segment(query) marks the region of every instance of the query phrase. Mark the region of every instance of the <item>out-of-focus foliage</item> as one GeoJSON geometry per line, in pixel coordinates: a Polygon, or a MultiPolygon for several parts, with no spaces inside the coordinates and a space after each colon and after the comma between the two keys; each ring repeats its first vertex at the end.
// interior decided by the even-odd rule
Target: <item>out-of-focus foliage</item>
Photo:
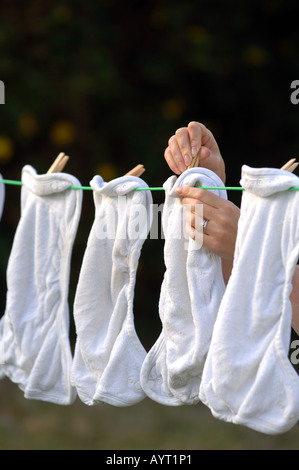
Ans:
{"type": "MultiPolygon", "coordinates": [[[[192,406],[172,407],[161,405],[149,399],[130,407],[115,407],[108,405],[89,407],[85,405],[78,399],[73,405],[64,407],[34,400],[26,400],[18,387],[6,378],[1,383],[0,418],[0,450],[9,450],[136,450],[191,450],[298,450],[298,425],[287,433],[278,435],[264,435],[243,426],[239,426],[213,418],[209,409],[202,404],[192,406]]],[[[97,464],[105,463],[104,457],[101,453],[97,455],[97,464]]],[[[196,466],[192,455],[192,466],[196,466]]]]}
{"type": "MultiPolygon", "coordinates": [[[[170,174],[162,156],[168,140],[177,128],[193,120],[203,121],[214,133],[226,161],[228,184],[238,186],[242,164],[280,166],[298,153],[299,108],[290,103],[290,83],[299,77],[298,52],[298,2],[291,0],[245,0],[241,2],[216,0],[168,0],[122,2],[114,0],[64,0],[57,2],[30,0],[2,0],[0,10],[0,78],[5,84],[5,104],[0,107],[0,172],[7,178],[19,180],[22,166],[29,163],[40,173],[45,173],[58,153],[62,150],[71,157],[65,171],[73,173],[85,186],[98,171],[107,179],[123,174],[138,163],[144,163],[147,172],[142,176],[150,186],[160,186],[170,174]]],[[[136,289],[136,307],[142,325],[149,325],[157,316],[157,299],[164,268],[162,245],[151,239],[144,246],[136,289]]],[[[1,225],[0,243],[2,303],[5,291],[5,271],[13,236],[19,218],[19,188],[7,187],[5,208],[1,225]]],[[[73,294],[94,212],[91,194],[84,194],[84,207],[75,246],[70,294],[73,294]]],[[[163,194],[154,193],[154,202],[163,203],[163,194]]],[[[238,195],[229,194],[235,201],[238,195]]]]}

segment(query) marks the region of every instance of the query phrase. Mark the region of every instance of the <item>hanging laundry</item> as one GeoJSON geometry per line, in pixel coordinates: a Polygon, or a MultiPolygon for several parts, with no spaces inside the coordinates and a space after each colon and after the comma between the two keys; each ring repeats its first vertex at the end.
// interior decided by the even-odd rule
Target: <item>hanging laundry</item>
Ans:
{"type": "MultiPolygon", "coordinates": [[[[5,198],[5,185],[2,183],[0,183],[0,221],[2,216],[5,198]]],[[[1,380],[4,376],[4,374],[2,370],[1,369],[1,365],[2,365],[4,360],[3,355],[3,346],[1,338],[2,338],[1,320],[0,321],[0,378],[1,380]]],[[[0,173],[0,179],[2,179],[2,175],[0,173]]]]}
{"type": "Polygon", "coordinates": [[[119,407],[132,405],[144,399],[145,395],[140,385],[140,371],[146,352],[137,335],[134,325],[133,303],[136,275],[141,249],[150,229],[152,218],[152,197],[150,191],[134,191],[138,187],[147,188],[146,182],[136,176],[124,176],[106,183],[97,174],[90,183],[93,190],[95,209],[95,219],[89,237],[82,264],[74,302],[74,317],[77,335],[72,372],[72,381],[81,400],[88,405],[107,403],[119,407]]]}
{"type": "MultiPolygon", "coordinates": [[[[181,199],[176,192],[176,188],[184,185],[193,186],[223,187],[223,183],[217,175],[211,171],[203,168],[193,168],[185,171],[180,177],[172,176],[164,183],[165,193],[165,202],[163,210],[162,221],[165,239],[164,256],[166,269],[161,288],[159,303],[159,312],[162,325],[162,331],[156,342],[148,353],[141,370],[141,383],[144,390],[150,398],[162,404],[173,406],[199,403],[198,395],[202,372],[220,302],[224,293],[225,288],[220,257],[210,252],[189,237],[184,237],[181,229],[184,224],[184,211],[181,199]]],[[[216,195],[226,199],[226,190],[211,190],[216,195]]]]}
{"type": "Polygon", "coordinates": [[[299,185],[299,178],[288,172],[270,168],[256,169],[243,165],[241,183],[245,189],[242,198],[233,270],[220,306],[204,370],[200,391],[200,399],[210,408],[213,415],[222,420],[243,425],[265,434],[278,434],[289,430],[299,419],[299,378],[288,358],[291,331],[292,309],[289,297],[292,289],[292,279],[299,252],[299,193],[288,189],[299,185]]]}
{"type": "Polygon", "coordinates": [[[76,393],[70,382],[71,365],[72,361],[69,339],[69,317],[68,294],[71,254],[81,212],[82,190],[68,190],[69,186],[81,184],[76,178],[66,173],[57,173],[38,175],[33,167],[26,165],[22,171],[21,208],[21,217],[15,235],[7,269],[7,300],[5,314],[1,320],[1,324],[4,364],[0,365],[0,370],[23,390],[26,398],[43,400],[63,405],[71,404],[75,400],[76,393]]]}
{"type": "MultiPolygon", "coordinates": [[[[4,184],[0,182],[0,221],[2,216],[4,204],[5,198],[5,186],[4,184]]],[[[0,176],[0,180],[2,180],[3,179],[1,173],[0,176]]]]}

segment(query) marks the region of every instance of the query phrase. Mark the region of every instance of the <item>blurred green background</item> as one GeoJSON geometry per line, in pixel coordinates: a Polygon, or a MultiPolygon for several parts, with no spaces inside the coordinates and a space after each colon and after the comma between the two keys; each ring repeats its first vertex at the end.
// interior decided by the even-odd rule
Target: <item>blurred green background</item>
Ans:
{"type": "MultiPolygon", "coordinates": [[[[20,180],[22,166],[29,163],[40,173],[46,172],[60,151],[71,157],[65,169],[87,186],[96,173],[108,180],[123,174],[140,162],[145,166],[144,180],[151,186],[161,186],[170,173],[163,156],[169,137],[180,127],[193,120],[204,122],[215,135],[226,163],[228,185],[239,185],[241,165],[281,167],[290,157],[298,157],[299,106],[291,104],[291,82],[299,78],[298,2],[290,0],[232,1],[191,0],[134,1],[98,0],[72,1],[2,0],[0,8],[0,78],[5,84],[5,103],[0,110],[0,171],[4,178],[20,180]]],[[[298,448],[299,427],[282,436],[271,437],[215,420],[202,404],[196,407],[166,408],[147,400],[134,407],[120,410],[107,406],[90,409],[77,401],[72,407],[61,408],[45,403],[26,401],[17,387],[5,380],[0,383],[0,449],[88,449],[156,448],[161,449],[209,449],[298,448]]],[[[160,330],[157,306],[164,269],[162,240],[147,240],[142,251],[136,283],[135,304],[136,329],[146,349],[154,342],[160,330]]],[[[20,188],[6,185],[6,198],[0,233],[0,316],[5,309],[6,269],[14,234],[20,215],[20,188]]],[[[70,305],[71,309],[85,246],[94,215],[92,193],[84,192],[82,213],[73,252],[70,285],[70,305]]],[[[163,203],[163,194],[157,192],[152,195],[156,204],[163,203]]],[[[229,198],[239,205],[240,194],[230,192],[229,198]]],[[[75,338],[71,316],[71,339],[75,338]]]]}

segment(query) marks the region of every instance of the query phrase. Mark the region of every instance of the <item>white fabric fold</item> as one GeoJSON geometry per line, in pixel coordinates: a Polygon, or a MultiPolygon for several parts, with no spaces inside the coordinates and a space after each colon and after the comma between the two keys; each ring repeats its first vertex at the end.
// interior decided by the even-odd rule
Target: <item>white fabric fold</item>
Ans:
{"type": "Polygon", "coordinates": [[[74,317],[77,336],[72,373],[72,381],[81,400],[89,406],[105,403],[120,407],[133,405],[144,399],[145,395],[140,385],[140,371],[146,352],[137,335],[134,324],[133,302],[137,268],[142,247],[150,229],[152,218],[152,198],[150,190],[134,191],[138,187],[148,188],[142,179],[132,176],[123,176],[106,184],[98,174],[90,183],[93,189],[95,209],[95,219],[91,229],[82,263],[74,304],[74,317]]]}
{"type": "MultiPolygon", "coordinates": [[[[224,187],[223,183],[216,174],[204,168],[194,168],[186,171],[178,177],[172,176],[164,183],[165,193],[165,201],[162,218],[162,222],[165,240],[164,257],[166,269],[162,283],[159,304],[159,313],[162,325],[161,333],[157,340],[148,353],[142,367],[141,374],[141,384],[145,392],[150,398],[159,403],[171,406],[177,406],[187,404],[196,404],[199,400],[198,395],[202,372],[220,302],[225,289],[220,258],[187,236],[184,230],[184,209],[176,190],[180,186],[191,186],[224,187]]],[[[222,198],[227,198],[226,190],[221,189],[210,190],[222,198]]]]}
{"type": "Polygon", "coordinates": [[[241,184],[245,189],[242,198],[233,270],[219,309],[200,387],[200,398],[211,410],[213,415],[222,420],[240,424],[266,434],[278,434],[289,430],[299,418],[299,378],[288,358],[291,331],[292,309],[289,298],[292,287],[292,279],[299,252],[299,191],[288,191],[289,187],[299,186],[299,178],[293,174],[285,171],[269,168],[251,168],[245,165],[242,168],[241,184]]]}
{"type": "MultiPolygon", "coordinates": [[[[2,339],[2,334],[1,319],[0,321],[0,378],[1,380],[4,376],[4,373],[1,366],[3,364],[4,360],[4,355],[3,351],[4,351],[2,339]]],[[[1,181],[0,184],[0,219],[1,221],[4,206],[5,198],[5,186],[1,181]]],[[[1,180],[3,179],[2,174],[0,174],[0,178],[1,180]]]]}
{"type": "Polygon", "coordinates": [[[3,373],[23,390],[26,398],[47,401],[63,405],[72,404],[76,395],[75,390],[71,385],[70,379],[72,358],[69,340],[69,314],[68,295],[71,254],[81,212],[82,190],[67,190],[72,185],[81,186],[77,178],[65,173],[58,173],[38,175],[33,167],[27,165],[22,169],[21,216],[14,238],[7,269],[7,297],[5,313],[1,320],[2,340],[4,363],[0,366],[3,373]]]}

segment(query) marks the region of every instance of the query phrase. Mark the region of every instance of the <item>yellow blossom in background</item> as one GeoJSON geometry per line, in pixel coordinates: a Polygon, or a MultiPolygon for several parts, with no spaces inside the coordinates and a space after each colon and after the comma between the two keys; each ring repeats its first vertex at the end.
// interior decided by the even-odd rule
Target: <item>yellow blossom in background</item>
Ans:
{"type": "Polygon", "coordinates": [[[171,98],[163,103],[161,111],[164,118],[170,120],[174,119],[178,119],[181,115],[184,109],[184,104],[182,100],[180,99],[175,98],[171,98]]]}
{"type": "Polygon", "coordinates": [[[58,23],[67,23],[72,19],[73,13],[72,9],[69,6],[65,5],[57,5],[52,11],[52,18],[58,23]]]}
{"type": "Polygon", "coordinates": [[[164,28],[167,23],[169,20],[169,11],[167,7],[161,6],[160,5],[153,9],[150,15],[150,19],[152,23],[155,27],[162,28],[164,28]]]}
{"type": "Polygon", "coordinates": [[[7,163],[12,159],[14,151],[14,144],[12,140],[8,137],[4,135],[0,135],[0,163],[2,164],[7,163]]]}
{"type": "Polygon", "coordinates": [[[95,169],[95,174],[100,175],[106,182],[110,181],[115,178],[121,176],[117,170],[116,166],[110,163],[102,163],[104,164],[99,164],[95,169]]]}
{"type": "Polygon", "coordinates": [[[204,28],[200,26],[189,26],[186,31],[186,37],[188,41],[189,42],[196,45],[206,43],[210,40],[210,35],[208,31],[204,28]]]}
{"type": "Polygon", "coordinates": [[[76,134],[76,129],[74,125],[74,124],[69,121],[57,121],[52,127],[50,130],[50,138],[53,143],[58,146],[63,146],[70,145],[75,140],[76,134]]]}
{"type": "Polygon", "coordinates": [[[35,116],[31,113],[24,113],[20,116],[19,121],[19,127],[22,134],[29,137],[35,133],[38,127],[37,121],[35,116]]]}
{"type": "Polygon", "coordinates": [[[243,51],[243,59],[245,63],[252,67],[263,67],[267,65],[269,59],[268,52],[263,48],[259,46],[252,45],[248,47],[243,51]]]}

